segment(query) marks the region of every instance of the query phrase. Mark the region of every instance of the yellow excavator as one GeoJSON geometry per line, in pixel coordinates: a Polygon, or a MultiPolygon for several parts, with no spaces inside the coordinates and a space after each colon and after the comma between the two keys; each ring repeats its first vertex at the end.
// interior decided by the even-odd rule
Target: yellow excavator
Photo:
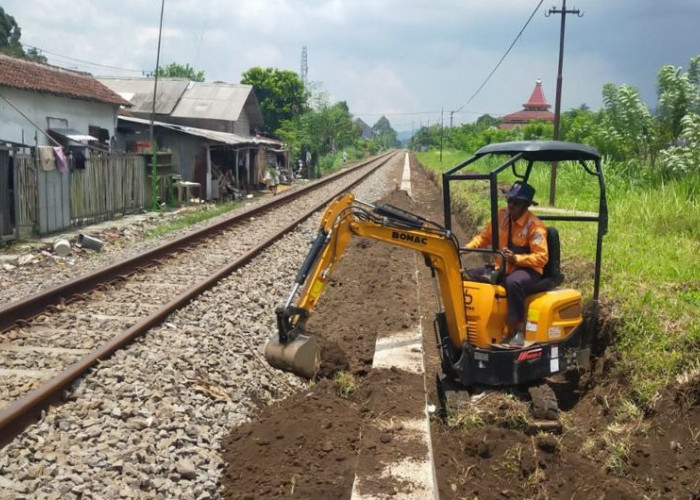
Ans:
{"type": "Polygon", "coordinates": [[[317,235],[299,272],[287,301],[276,310],[278,333],[265,347],[265,357],[272,366],[310,378],[315,377],[319,364],[319,347],[315,337],[305,333],[305,323],[318,302],[335,266],[354,237],[369,238],[420,252],[436,283],[437,300],[434,324],[441,358],[442,379],[468,388],[478,386],[534,386],[545,378],[587,363],[590,353],[590,328],[596,322],[602,238],[607,229],[607,204],[599,154],[589,146],[558,141],[528,141],[493,144],[480,149],[474,156],[443,174],[443,196],[445,205],[445,222],[443,226],[393,206],[362,202],[349,193],[338,196],[328,207],[322,217],[317,235]],[[497,221],[497,175],[510,167],[515,176],[527,182],[534,164],[543,163],[548,168],[553,161],[574,163],[599,180],[599,213],[558,211],[548,215],[537,215],[543,220],[596,222],[598,226],[592,319],[584,323],[581,292],[560,286],[564,278],[559,269],[560,249],[557,229],[548,225],[549,259],[537,291],[526,299],[527,321],[524,345],[515,349],[502,343],[508,332],[506,317],[506,291],[503,285],[503,265],[489,279],[474,281],[463,268],[462,257],[466,252],[481,252],[504,258],[498,242],[498,229],[494,227],[492,248],[481,250],[462,248],[450,228],[450,182],[470,180],[489,181],[492,222],[497,221]],[[487,174],[458,172],[480,158],[506,154],[507,160],[487,174]],[[525,171],[520,173],[516,167],[525,163],[525,171]]]}

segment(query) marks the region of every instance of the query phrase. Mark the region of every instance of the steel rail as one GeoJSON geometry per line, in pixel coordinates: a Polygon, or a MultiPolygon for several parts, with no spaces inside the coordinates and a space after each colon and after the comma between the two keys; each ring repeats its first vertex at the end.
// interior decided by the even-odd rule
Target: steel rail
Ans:
{"type": "Polygon", "coordinates": [[[210,226],[183,236],[136,256],[117,263],[100,270],[61,284],[53,288],[24,298],[0,308],[0,333],[14,327],[19,320],[27,320],[46,310],[49,306],[64,303],[68,297],[84,293],[95,288],[99,284],[107,283],[130,273],[180,249],[207,238],[261,212],[293,200],[326,184],[356,171],[375,161],[379,161],[390,156],[392,151],[358,164],[356,167],[339,172],[324,178],[319,181],[296,190],[285,193],[266,202],[241,212],[210,226]]]}
{"type": "MultiPolygon", "coordinates": [[[[227,266],[176,297],[161,308],[122,333],[117,335],[58,374],[17,401],[0,410],[0,448],[6,444],[29,425],[49,406],[66,400],[63,393],[73,382],[99,361],[106,359],[119,349],[129,344],[136,338],[161,323],[174,311],[184,306],[194,298],[234,271],[249,263],[260,253],[330,202],[339,194],[359,184],[380,167],[386,164],[394,156],[391,152],[370,161],[378,161],[377,165],[353,182],[338,190],[326,199],[310,208],[287,226],[243,255],[227,266]]],[[[192,242],[187,238],[179,238],[177,248],[182,247],[182,240],[192,242]]],[[[248,216],[261,210],[258,208],[244,213],[248,216]]],[[[169,248],[173,243],[158,248],[169,248]]],[[[112,268],[121,268],[119,263],[112,268]]],[[[265,204],[267,208],[275,204],[265,204]]]]}

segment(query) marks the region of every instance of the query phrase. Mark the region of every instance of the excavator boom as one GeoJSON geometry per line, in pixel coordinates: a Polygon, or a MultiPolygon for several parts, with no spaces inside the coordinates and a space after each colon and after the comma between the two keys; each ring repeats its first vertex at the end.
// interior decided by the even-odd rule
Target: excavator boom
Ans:
{"type": "Polygon", "coordinates": [[[310,378],[315,376],[319,362],[319,348],[315,337],[304,334],[306,321],[317,304],[335,266],[339,261],[353,237],[359,236],[384,242],[420,252],[436,277],[440,288],[439,300],[444,308],[443,316],[454,348],[459,350],[466,337],[466,321],[462,280],[462,272],[458,242],[449,230],[415,215],[389,205],[377,205],[358,201],[351,193],[338,196],[329,206],[322,217],[319,229],[309,252],[296,276],[294,285],[286,302],[276,310],[278,329],[277,337],[269,341],[265,349],[265,357],[272,366],[310,378]]]}

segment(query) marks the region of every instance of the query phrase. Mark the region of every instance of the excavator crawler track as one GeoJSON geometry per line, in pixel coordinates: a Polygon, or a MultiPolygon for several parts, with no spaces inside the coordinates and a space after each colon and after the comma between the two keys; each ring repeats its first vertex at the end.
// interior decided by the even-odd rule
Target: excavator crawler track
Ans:
{"type": "Polygon", "coordinates": [[[552,388],[546,382],[539,385],[529,387],[528,392],[531,398],[532,412],[534,419],[528,427],[527,432],[533,434],[539,432],[551,432],[556,433],[561,432],[561,424],[558,419],[559,413],[558,401],[552,388]]]}

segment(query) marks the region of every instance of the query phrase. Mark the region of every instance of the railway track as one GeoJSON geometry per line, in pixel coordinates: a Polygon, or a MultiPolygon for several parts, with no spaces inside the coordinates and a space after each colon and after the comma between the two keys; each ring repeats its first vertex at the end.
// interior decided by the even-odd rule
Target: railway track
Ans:
{"type": "Polygon", "coordinates": [[[5,444],[31,423],[51,404],[64,400],[72,383],[92,367],[163,321],[171,314],[250,261],[341,192],[359,183],[379,168],[397,157],[389,153],[302,189],[278,196],[268,202],[223,221],[177,239],[138,256],[0,308],[0,375],[3,381],[0,391],[0,444],[5,444]]]}

